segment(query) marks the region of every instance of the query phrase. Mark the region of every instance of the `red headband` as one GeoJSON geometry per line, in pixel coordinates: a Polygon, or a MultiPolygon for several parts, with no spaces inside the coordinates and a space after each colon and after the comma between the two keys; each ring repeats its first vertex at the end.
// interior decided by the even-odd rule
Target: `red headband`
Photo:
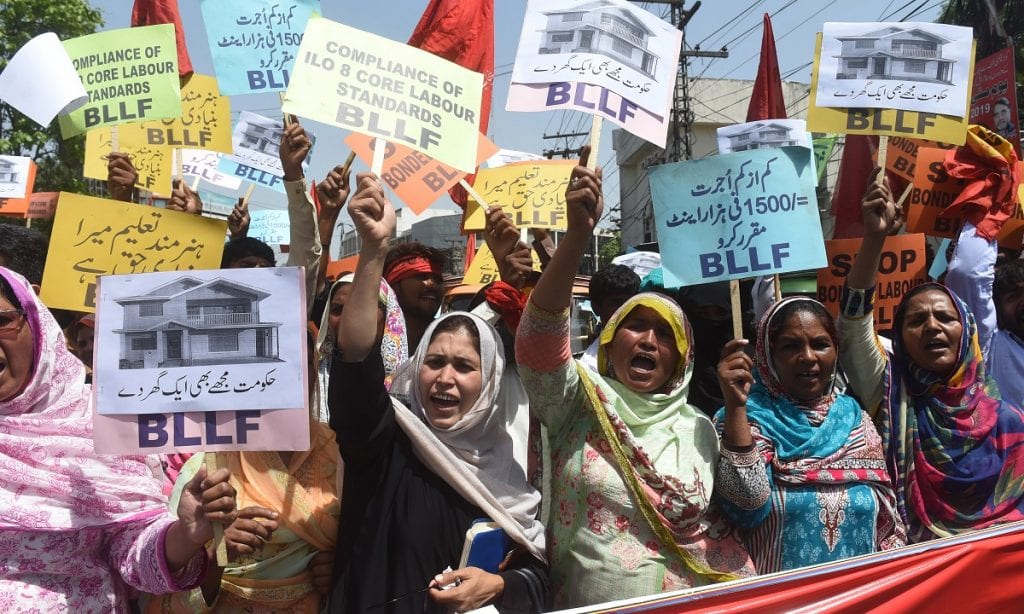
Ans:
{"type": "Polygon", "coordinates": [[[410,277],[421,274],[425,274],[443,276],[441,268],[423,256],[414,255],[396,261],[385,271],[384,276],[386,281],[393,286],[399,282],[410,277]]]}

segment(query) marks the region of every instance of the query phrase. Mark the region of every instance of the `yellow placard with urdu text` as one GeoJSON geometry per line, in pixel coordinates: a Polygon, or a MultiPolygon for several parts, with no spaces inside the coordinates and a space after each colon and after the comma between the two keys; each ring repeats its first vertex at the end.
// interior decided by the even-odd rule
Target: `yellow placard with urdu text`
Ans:
{"type": "Polygon", "coordinates": [[[458,170],[472,173],[476,165],[477,137],[479,130],[483,76],[425,51],[319,17],[311,17],[308,22],[281,109],[285,112],[405,145],[458,170]]]}
{"type": "MultiPolygon", "coordinates": [[[[853,108],[829,108],[816,106],[816,93],[822,41],[822,35],[818,32],[809,94],[810,98],[807,116],[807,130],[814,132],[883,135],[922,138],[960,146],[965,142],[968,122],[968,108],[960,118],[946,115],[889,109],[853,108]]],[[[973,66],[976,45],[972,46],[971,61],[973,66]]],[[[973,71],[968,86],[969,92],[973,83],[973,71]]]]}
{"type": "MultiPolygon", "coordinates": [[[[136,187],[159,194],[170,194],[173,170],[173,148],[165,146],[152,146],[142,142],[126,143],[121,135],[125,133],[125,126],[119,126],[119,150],[129,156],[138,173],[136,187]]],[[[83,173],[85,177],[106,181],[108,174],[108,155],[112,151],[111,128],[99,128],[86,133],[85,158],[83,173]]]]}
{"type": "MultiPolygon", "coordinates": [[[[565,230],[567,226],[565,193],[572,170],[579,162],[571,160],[554,161],[534,161],[515,163],[491,169],[481,169],[476,176],[473,188],[489,206],[501,206],[506,214],[510,215],[517,228],[541,228],[555,230],[565,230]]],[[[471,197],[468,201],[463,223],[463,231],[485,229],[486,215],[484,208],[471,197]]]]}
{"type": "Polygon", "coordinates": [[[209,150],[232,154],[232,129],[230,99],[220,95],[216,80],[213,76],[193,74],[181,89],[182,113],[180,117],[122,125],[119,130],[119,142],[121,146],[142,145],[209,150]]]}
{"type": "Polygon", "coordinates": [[[49,307],[88,312],[95,312],[96,278],[101,275],[220,268],[227,222],[196,215],[70,193],[62,192],[59,197],[40,294],[41,299],[49,307]]]}
{"type": "MultiPolygon", "coordinates": [[[[478,250],[470,264],[469,269],[463,277],[462,283],[467,285],[474,284],[486,284],[500,280],[500,274],[494,257],[488,246],[484,244],[478,250]]],[[[535,251],[531,249],[531,253],[533,264],[533,269],[539,273],[541,270],[540,259],[535,251]]]]}

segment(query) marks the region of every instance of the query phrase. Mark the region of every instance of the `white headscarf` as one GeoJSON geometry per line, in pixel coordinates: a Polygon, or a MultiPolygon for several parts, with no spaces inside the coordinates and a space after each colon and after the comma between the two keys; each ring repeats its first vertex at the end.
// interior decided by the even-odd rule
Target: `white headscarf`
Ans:
{"type": "Polygon", "coordinates": [[[390,392],[409,399],[410,410],[393,398],[397,421],[412,443],[417,457],[468,501],[478,506],[515,541],[521,544],[540,560],[545,561],[544,527],[537,519],[541,496],[527,481],[525,466],[515,460],[513,440],[507,428],[508,412],[517,409],[506,407],[501,390],[505,363],[503,345],[497,332],[480,317],[465,312],[454,312],[435,320],[425,332],[415,354],[398,368],[390,392]],[[457,423],[445,430],[432,426],[426,414],[419,394],[418,377],[434,332],[441,322],[455,316],[467,318],[476,328],[480,342],[481,390],[478,400],[457,423]]]}

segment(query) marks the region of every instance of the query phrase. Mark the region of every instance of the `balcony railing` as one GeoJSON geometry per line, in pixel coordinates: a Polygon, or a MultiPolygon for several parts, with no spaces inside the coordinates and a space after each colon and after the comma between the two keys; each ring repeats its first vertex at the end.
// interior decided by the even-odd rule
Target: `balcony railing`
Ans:
{"type": "Polygon", "coordinates": [[[899,57],[914,58],[935,58],[940,57],[937,50],[929,50],[911,47],[902,47],[894,46],[892,49],[892,54],[899,57]]]}
{"type": "Polygon", "coordinates": [[[190,325],[204,326],[231,325],[256,323],[258,321],[253,313],[232,313],[228,314],[189,314],[187,318],[190,325]]]}

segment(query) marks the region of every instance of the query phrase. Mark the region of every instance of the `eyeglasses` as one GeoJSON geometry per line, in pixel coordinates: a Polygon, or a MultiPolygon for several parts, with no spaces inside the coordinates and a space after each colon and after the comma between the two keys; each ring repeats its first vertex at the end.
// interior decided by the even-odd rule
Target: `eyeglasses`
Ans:
{"type": "Polygon", "coordinates": [[[17,330],[20,326],[25,314],[24,309],[14,309],[10,310],[0,310],[0,332],[5,332],[17,330]]]}

